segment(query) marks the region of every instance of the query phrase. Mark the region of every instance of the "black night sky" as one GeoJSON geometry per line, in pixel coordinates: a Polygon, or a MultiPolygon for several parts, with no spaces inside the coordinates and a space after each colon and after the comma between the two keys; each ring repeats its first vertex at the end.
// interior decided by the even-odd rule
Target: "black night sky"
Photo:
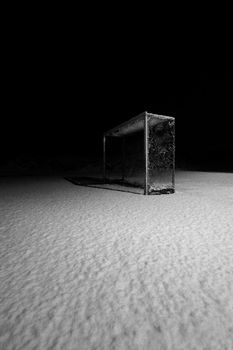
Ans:
{"type": "MultiPolygon", "coordinates": [[[[79,155],[97,157],[101,155],[103,132],[144,111],[176,117],[176,158],[178,166],[201,168],[209,170],[222,170],[233,171],[232,102],[232,69],[227,63],[226,55],[221,48],[220,53],[215,43],[210,49],[205,41],[202,43],[190,34],[185,38],[185,27],[174,33],[172,24],[166,32],[157,22],[146,21],[145,27],[137,18],[129,22],[127,15],[113,20],[113,16],[91,17],[82,20],[80,13],[78,18],[70,20],[62,17],[32,17],[26,21],[17,21],[17,25],[8,28],[6,37],[5,64],[2,68],[6,77],[3,96],[6,106],[2,111],[1,165],[21,157],[46,159],[53,156],[79,155]]],[[[208,45],[212,38],[208,38],[208,45]]]]}

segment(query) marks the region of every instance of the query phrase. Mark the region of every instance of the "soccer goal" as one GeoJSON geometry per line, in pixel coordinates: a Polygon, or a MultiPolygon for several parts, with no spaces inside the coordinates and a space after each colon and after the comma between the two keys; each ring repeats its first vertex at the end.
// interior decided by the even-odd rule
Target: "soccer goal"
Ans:
{"type": "Polygon", "coordinates": [[[104,182],[137,188],[142,190],[145,195],[154,194],[175,193],[175,119],[171,117],[144,112],[139,115],[123,123],[104,133],[103,138],[103,176],[104,182]]]}

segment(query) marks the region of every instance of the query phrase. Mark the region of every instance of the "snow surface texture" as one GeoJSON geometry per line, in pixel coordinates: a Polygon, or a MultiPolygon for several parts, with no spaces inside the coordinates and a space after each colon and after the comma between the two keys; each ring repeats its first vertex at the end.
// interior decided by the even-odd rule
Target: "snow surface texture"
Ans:
{"type": "Polygon", "coordinates": [[[180,349],[233,349],[233,174],[181,172],[176,175],[176,194],[148,196],[77,186],[58,178],[0,179],[0,350],[15,349],[19,350],[38,349],[93,350],[130,349],[135,350],[180,349]]]}

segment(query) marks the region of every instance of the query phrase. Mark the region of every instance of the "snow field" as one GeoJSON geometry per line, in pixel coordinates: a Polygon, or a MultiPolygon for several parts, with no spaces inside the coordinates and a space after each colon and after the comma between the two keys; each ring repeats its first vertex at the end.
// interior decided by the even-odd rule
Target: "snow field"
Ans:
{"type": "Polygon", "coordinates": [[[204,349],[233,349],[233,174],[186,172],[178,172],[176,178],[176,193],[168,195],[145,196],[101,189],[76,186],[60,178],[40,178],[0,179],[0,349],[82,350],[91,349],[111,350],[204,349]]]}

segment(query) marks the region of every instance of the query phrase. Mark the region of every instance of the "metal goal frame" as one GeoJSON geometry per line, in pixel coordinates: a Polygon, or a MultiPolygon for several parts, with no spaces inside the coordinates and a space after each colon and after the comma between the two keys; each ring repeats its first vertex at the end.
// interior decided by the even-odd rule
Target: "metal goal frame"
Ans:
{"type": "MultiPolygon", "coordinates": [[[[175,117],[161,115],[145,112],[143,112],[135,117],[103,133],[103,179],[105,183],[109,182],[106,171],[106,142],[108,137],[118,137],[122,138],[122,147],[121,151],[122,155],[122,185],[124,182],[125,156],[124,148],[125,136],[138,131],[143,130],[144,145],[142,145],[143,149],[144,157],[144,195],[154,194],[171,193],[175,192],[175,117]],[[165,122],[170,127],[172,131],[170,140],[169,163],[169,167],[171,174],[171,186],[165,190],[161,189],[156,191],[150,189],[149,182],[149,157],[150,143],[151,141],[149,136],[151,125],[155,127],[159,124],[165,122]]],[[[166,163],[166,151],[165,154],[164,159],[166,163]]]]}

